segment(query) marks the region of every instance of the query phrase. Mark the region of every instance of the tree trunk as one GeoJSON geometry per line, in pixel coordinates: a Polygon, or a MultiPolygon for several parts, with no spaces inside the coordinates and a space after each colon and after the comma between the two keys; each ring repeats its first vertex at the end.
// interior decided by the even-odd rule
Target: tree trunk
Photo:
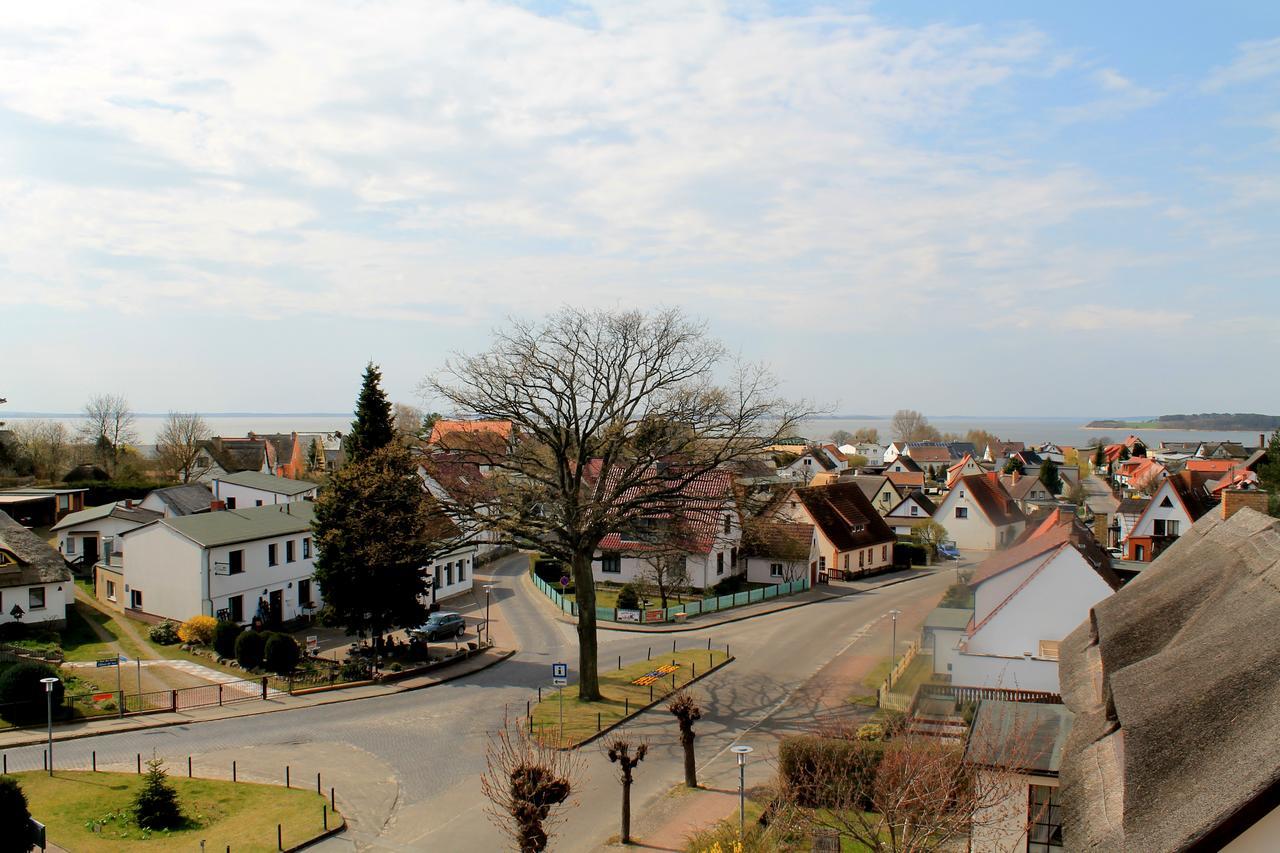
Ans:
{"type": "Polygon", "coordinates": [[[601,698],[597,666],[596,597],[592,567],[593,548],[585,553],[576,553],[573,558],[572,565],[578,614],[577,630],[579,641],[579,697],[586,701],[596,701],[601,698]]]}
{"type": "Polygon", "coordinates": [[[623,782],[622,812],[621,819],[621,840],[623,844],[627,844],[631,843],[630,832],[631,817],[630,812],[630,791],[632,782],[629,771],[624,777],[623,782]]]}
{"type": "Polygon", "coordinates": [[[698,788],[694,744],[694,736],[691,730],[681,734],[681,741],[684,752],[684,765],[685,781],[688,788],[698,788]]]}

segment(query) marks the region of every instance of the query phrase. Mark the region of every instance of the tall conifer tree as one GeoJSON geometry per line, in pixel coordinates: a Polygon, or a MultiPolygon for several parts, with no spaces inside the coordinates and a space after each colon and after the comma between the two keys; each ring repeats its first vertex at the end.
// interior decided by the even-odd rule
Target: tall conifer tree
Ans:
{"type": "Polygon", "coordinates": [[[363,376],[362,385],[357,401],[356,418],[353,422],[350,434],[346,438],[346,450],[349,461],[355,462],[365,458],[375,451],[390,444],[395,434],[392,418],[392,406],[381,386],[381,373],[377,365],[369,361],[363,376]]]}

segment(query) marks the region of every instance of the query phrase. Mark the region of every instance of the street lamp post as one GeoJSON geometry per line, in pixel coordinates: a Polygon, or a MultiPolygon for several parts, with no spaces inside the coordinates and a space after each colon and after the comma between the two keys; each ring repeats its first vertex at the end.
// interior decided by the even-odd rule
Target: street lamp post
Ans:
{"type": "Polygon", "coordinates": [[[486,594],[486,601],[484,627],[485,640],[491,644],[490,621],[490,604],[491,592],[493,588],[493,584],[485,584],[483,588],[486,594]]]}
{"type": "Polygon", "coordinates": [[[893,686],[893,677],[896,666],[896,622],[897,618],[902,612],[897,609],[892,609],[888,612],[892,620],[891,663],[891,669],[889,674],[888,685],[891,691],[893,686]]]}
{"type": "Polygon", "coordinates": [[[743,836],[745,831],[745,768],[748,754],[754,751],[752,747],[745,745],[734,745],[729,750],[736,755],[739,772],[740,822],[740,840],[743,836]]]}
{"type": "Polygon", "coordinates": [[[47,702],[47,733],[48,773],[52,777],[54,768],[53,757],[52,722],[52,693],[53,685],[58,683],[59,679],[54,677],[46,677],[41,679],[41,683],[45,685],[47,702]]]}

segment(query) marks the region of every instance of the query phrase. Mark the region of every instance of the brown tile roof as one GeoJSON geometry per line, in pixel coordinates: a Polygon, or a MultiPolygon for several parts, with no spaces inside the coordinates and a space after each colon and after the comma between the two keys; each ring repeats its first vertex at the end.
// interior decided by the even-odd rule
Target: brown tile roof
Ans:
{"type": "MultiPolygon", "coordinates": [[[[647,528],[637,525],[635,530],[609,532],[601,541],[598,548],[608,551],[642,553],[673,547],[689,553],[705,554],[711,551],[721,536],[725,511],[737,513],[732,507],[734,499],[733,474],[726,470],[715,470],[701,473],[684,483],[678,470],[671,469],[669,487],[662,486],[664,474],[659,473],[645,486],[635,486],[622,491],[620,499],[626,501],[645,501],[647,496],[666,488],[680,487],[678,502],[664,497],[647,518],[656,522],[655,533],[650,537],[640,536],[647,528]]],[[[614,491],[617,475],[606,475],[605,491],[614,491]]]]}
{"type": "Polygon", "coordinates": [[[782,559],[803,561],[808,559],[814,528],[812,524],[802,523],[758,520],[748,523],[743,529],[742,546],[745,556],[764,557],[777,557],[782,559]]]}
{"type": "Polygon", "coordinates": [[[952,458],[949,449],[944,446],[911,446],[908,450],[908,456],[918,464],[928,464],[949,463],[952,458]]]}
{"type": "Polygon", "coordinates": [[[923,473],[917,472],[901,472],[885,471],[884,475],[900,492],[904,489],[918,489],[923,488],[925,481],[925,477],[923,473]]]}
{"type": "Polygon", "coordinates": [[[798,489],[797,494],[815,523],[837,550],[848,551],[896,540],[896,536],[872,505],[860,487],[853,483],[835,483],[824,486],[798,489]]]}
{"type": "Polygon", "coordinates": [[[965,488],[987,518],[997,527],[1025,521],[1026,517],[1013,499],[999,482],[999,475],[993,472],[983,475],[966,475],[961,477],[954,486],[955,489],[965,488]]]}

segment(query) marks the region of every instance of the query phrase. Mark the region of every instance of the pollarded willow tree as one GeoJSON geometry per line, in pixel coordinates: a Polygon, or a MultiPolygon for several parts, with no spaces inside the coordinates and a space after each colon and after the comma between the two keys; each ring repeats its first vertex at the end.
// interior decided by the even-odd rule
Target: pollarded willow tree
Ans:
{"type": "Polygon", "coordinates": [[[484,493],[450,507],[466,523],[490,528],[509,544],[536,549],[571,567],[578,605],[580,695],[590,701],[598,698],[595,590],[591,562],[607,533],[636,528],[638,520],[677,514],[690,487],[730,463],[760,455],[784,436],[795,434],[803,409],[778,397],[774,377],[762,366],[732,365],[722,383],[715,378],[727,359],[724,347],[709,337],[705,326],[674,309],[655,312],[564,309],[538,322],[514,321],[497,331],[490,349],[477,355],[459,355],[423,384],[423,394],[447,400],[458,413],[513,424],[509,442],[468,442],[465,451],[489,467],[484,493]]]}

